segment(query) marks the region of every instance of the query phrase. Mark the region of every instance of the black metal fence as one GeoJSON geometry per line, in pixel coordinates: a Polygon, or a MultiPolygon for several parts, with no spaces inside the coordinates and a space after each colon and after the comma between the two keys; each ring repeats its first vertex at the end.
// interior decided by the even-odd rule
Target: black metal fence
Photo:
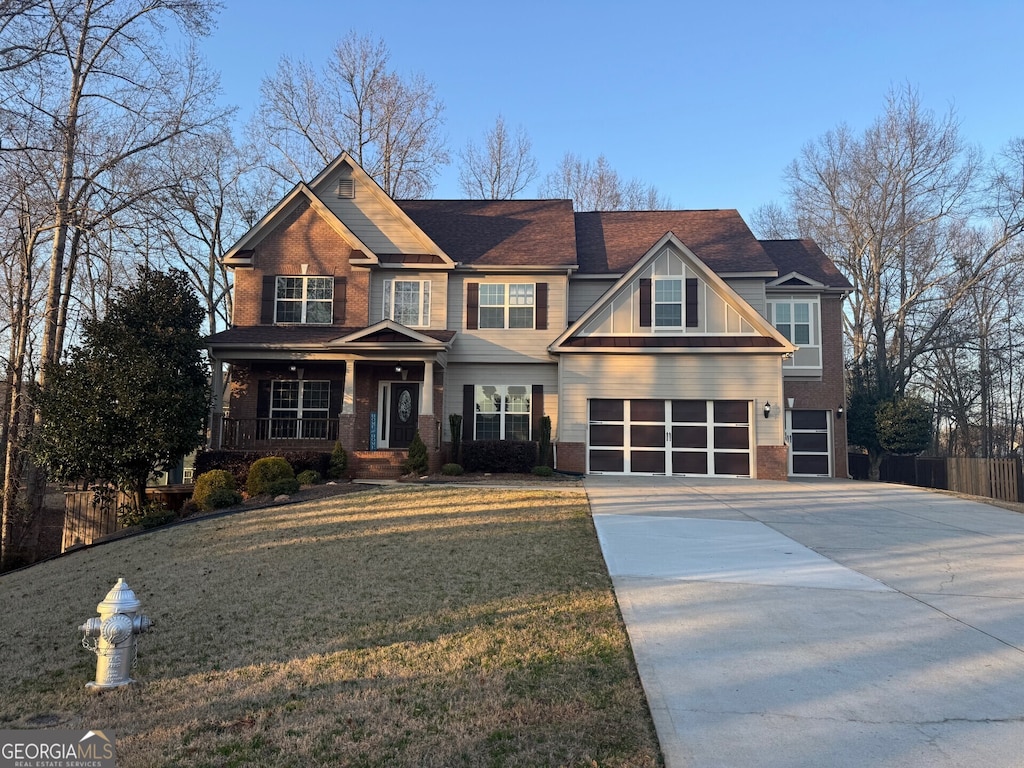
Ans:
{"type": "MultiPolygon", "coordinates": [[[[1010,502],[1020,502],[1024,497],[1024,477],[1021,458],[987,459],[947,457],[886,456],[881,463],[879,481],[891,482],[952,491],[972,495],[983,496],[1010,502]]],[[[867,480],[869,473],[869,462],[866,454],[850,453],[849,458],[850,473],[854,479],[867,480]]]]}

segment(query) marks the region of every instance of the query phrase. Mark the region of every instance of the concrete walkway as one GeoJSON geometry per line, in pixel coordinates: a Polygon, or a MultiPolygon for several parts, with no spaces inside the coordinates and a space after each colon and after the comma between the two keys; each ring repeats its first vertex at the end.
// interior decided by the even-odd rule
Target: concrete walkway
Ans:
{"type": "Polygon", "coordinates": [[[668,768],[910,767],[919,768],[1024,766],[1024,515],[909,487],[839,481],[777,483],[739,480],[597,477],[585,481],[599,537],[629,633],[668,768]]]}

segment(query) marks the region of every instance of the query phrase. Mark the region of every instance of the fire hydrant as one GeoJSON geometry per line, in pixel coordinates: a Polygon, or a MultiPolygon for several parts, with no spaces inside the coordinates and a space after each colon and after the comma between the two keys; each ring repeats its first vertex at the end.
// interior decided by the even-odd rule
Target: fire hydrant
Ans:
{"type": "Polygon", "coordinates": [[[127,685],[135,681],[130,676],[136,661],[138,635],[149,630],[153,624],[150,618],[140,612],[141,603],[122,577],[97,606],[100,616],[86,621],[80,628],[83,633],[82,646],[97,654],[97,665],[96,680],[87,684],[87,688],[108,689],[127,685]]]}

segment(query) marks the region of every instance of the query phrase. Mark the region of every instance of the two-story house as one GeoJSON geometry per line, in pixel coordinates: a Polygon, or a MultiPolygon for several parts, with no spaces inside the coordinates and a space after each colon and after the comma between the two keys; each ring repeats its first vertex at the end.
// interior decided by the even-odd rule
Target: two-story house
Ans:
{"type": "Polygon", "coordinates": [[[276,451],[298,447],[328,449],[340,439],[357,475],[378,472],[374,461],[398,465],[417,429],[439,467],[449,442],[449,414],[462,414],[463,440],[537,440],[543,415],[551,418],[556,469],[573,472],[784,478],[791,475],[847,476],[840,302],[852,286],[810,240],[758,241],[734,210],[576,213],[567,200],[464,201],[394,201],[345,153],[308,184],[300,183],[229,251],[224,262],[235,271],[233,326],[207,340],[215,372],[229,365],[228,388],[217,387],[210,441],[214,448],[276,451]]]}

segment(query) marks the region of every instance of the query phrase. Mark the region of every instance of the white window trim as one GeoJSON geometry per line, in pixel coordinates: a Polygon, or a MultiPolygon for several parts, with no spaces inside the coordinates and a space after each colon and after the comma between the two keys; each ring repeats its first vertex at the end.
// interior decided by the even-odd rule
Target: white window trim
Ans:
{"type": "MultiPolygon", "coordinates": [[[[330,380],[281,379],[271,381],[271,389],[269,415],[271,425],[270,434],[270,439],[306,439],[304,419],[315,419],[326,423],[330,417],[330,380]],[[304,405],[307,386],[313,384],[326,385],[327,391],[328,404],[326,408],[311,408],[304,405]],[[276,395],[280,387],[285,384],[291,385],[298,384],[298,395],[296,408],[275,408],[274,404],[276,395]],[[279,419],[289,419],[297,422],[296,434],[275,436],[273,428],[274,422],[279,419]]],[[[308,439],[317,439],[313,437],[308,439]]]]}
{"type": "Polygon", "coordinates": [[[685,329],[685,308],[686,286],[685,277],[667,276],[653,276],[651,290],[651,309],[652,315],[651,320],[652,328],[657,331],[662,330],[676,330],[685,329]],[[658,284],[664,282],[675,282],[679,284],[679,291],[680,297],[679,301],[658,301],[658,284]],[[658,306],[678,306],[680,319],[679,324],[658,324],[658,306]]]}
{"type": "Polygon", "coordinates": [[[396,278],[388,278],[383,281],[382,298],[382,318],[401,322],[395,319],[395,286],[399,282],[419,283],[419,297],[418,320],[415,324],[404,324],[408,327],[421,328],[430,326],[431,280],[407,280],[396,278]]]}
{"type": "Polygon", "coordinates": [[[481,330],[531,330],[536,329],[537,317],[537,292],[536,283],[526,282],[507,283],[489,282],[481,282],[479,286],[477,327],[481,330]],[[530,307],[532,311],[532,318],[529,326],[511,328],[509,322],[510,310],[524,307],[530,307]],[[527,286],[531,290],[531,304],[510,304],[511,289],[517,286],[527,286]],[[484,290],[485,286],[503,286],[503,304],[484,304],[484,290]],[[500,307],[502,311],[502,326],[485,325],[483,321],[483,309],[495,309],[500,307]]]}
{"type": "Polygon", "coordinates": [[[532,433],[533,423],[533,410],[534,406],[532,384],[509,384],[507,385],[474,385],[474,398],[473,439],[490,439],[509,440],[506,416],[526,416],[527,430],[526,440],[535,439],[532,433]],[[478,427],[477,416],[482,415],[499,415],[499,438],[480,438],[477,431],[478,427]],[[509,391],[513,387],[525,389],[525,396],[528,406],[526,411],[507,411],[509,391]],[[481,390],[486,388],[493,388],[496,395],[500,395],[500,409],[493,411],[478,411],[482,395],[481,390]]]}
{"type": "Polygon", "coordinates": [[[333,323],[334,301],[334,277],[325,275],[278,275],[275,280],[274,299],[274,323],[282,325],[302,325],[306,324],[329,325],[333,323]],[[281,280],[302,280],[302,296],[298,298],[280,298],[278,294],[281,280]],[[313,322],[307,321],[307,311],[310,302],[321,304],[329,303],[330,310],[327,322],[313,322]],[[308,299],[309,283],[311,279],[326,280],[330,288],[330,299],[308,299]],[[279,307],[285,302],[290,304],[299,303],[301,307],[301,319],[297,321],[289,321],[279,320],[279,307]]]}
{"type": "Polygon", "coordinates": [[[769,322],[779,331],[776,307],[780,305],[788,305],[790,312],[790,321],[787,325],[796,326],[795,304],[809,304],[809,333],[810,343],[801,344],[792,339],[788,339],[801,350],[816,349],[818,363],[814,365],[797,365],[799,351],[782,363],[785,371],[811,371],[820,372],[822,368],[822,338],[820,300],[817,296],[768,296],[766,301],[767,305],[769,322]]]}

